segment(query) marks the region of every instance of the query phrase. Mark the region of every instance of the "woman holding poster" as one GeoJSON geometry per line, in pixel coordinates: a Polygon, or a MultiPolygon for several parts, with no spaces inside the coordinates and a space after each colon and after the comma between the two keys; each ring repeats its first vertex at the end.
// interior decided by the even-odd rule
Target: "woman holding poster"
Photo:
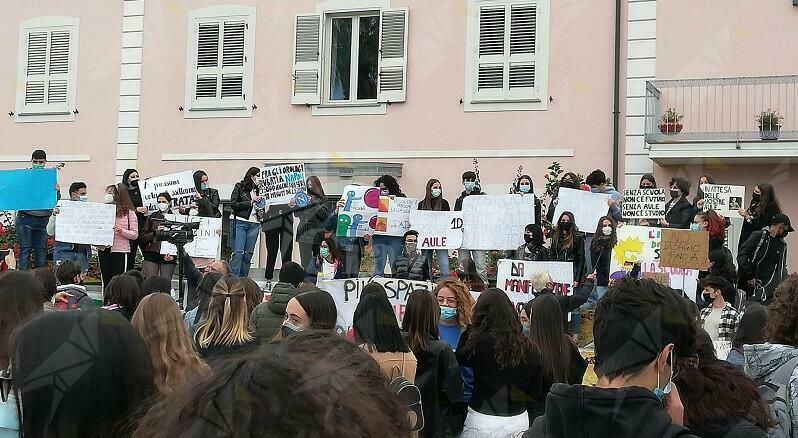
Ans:
{"type": "Polygon", "coordinates": [[[236,184],[230,197],[230,204],[234,217],[231,224],[231,246],[232,254],[230,263],[232,274],[238,277],[248,277],[251,261],[260,230],[260,219],[258,215],[258,204],[262,199],[258,192],[258,188],[260,169],[251,166],[247,171],[241,181],[236,184]]]}
{"type": "Polygon", "coordinates": [[[166,191],[158,195],[157,202],[158,211],[151,214],[147,220],[142,233],[138,239],[143,249],[142,253],[144,258],[143,271],[145,277],[150,277],[159,276],[171,280],[176,267],[176,261],[174,256],[161,254],[161,242],[157,241],[155,237],[157,230],[162,227],[162,222],[165,218],[165,214],[170,214],[171,210],[171,196],[166,191]]]}
{"type": "Polygon", "coordinates": [[[567,211],[562,213],[556,224],[556,229],[552,238],[549,261],[569,262],[573,262],[573,271],[574,285],[581,283],[584,274],[585,264],[584,238],[579,231],[572,213],[567,211]]]}
{"type": "Polygon", "coordinates": [[[324,231],[324,225],[331,212],[332,208],[321,183],[317,176],[312,176],[306,179],[306,188],[308,196],[308,204],[305,206],[297,206],[296,202],[293,198],[289,203],[289,207],[294,208],[294,214],[299,222],[296,234],[296,240],[299,246],[301,265],[307,267],[312,258],[319,253],[319,249],[324,231]]]}
{"type": "Polygon", "coordinates": [[[102,280],[105,288],[114,276],[123,274],[128,268],[128,256],[131,251],[131,241],[136,240],[139,234],[139,227],[134,207],[128,195],[127,187],[122,183],[106,187],[105,203],[116,205],[116,219],[114,227],[114,233],[113,246],[98,250],[98,258],[100,265],[102,280]]]}
{"type": "MultiPolygon", "coordinates": [[[[401,253],[403,246],[403,240],[401,236],[374,235],[371,239],[375,266],[374,271],[374,276],[380,277],[384,277],[385,265],[389,258],[392,264],[401,253]]],[[[380,188],[380,196],[395,197],[406,197],[404,193],[402,192],[397,180],[391,175],[383,175],[374,182],[374,186],[380,188]]]]}
{"type": "MultiPolygon", "coordinates": [[[[143,201],[139,185],[140,175],[136,169],[126,169],[123,175],[122,182],[127,193],[135,209],[137,220],[139,227],[138,231],[140,235],[146,221],[147,208],[143,206],[143,201]]],[[[134,268],[136,254],[140,245],[138,239],[132,239],[130,242],[130,251],[128,255],[128,267],[134,268]]]]}
{"type": "MultiPolygon", "coordinates": [[[[447,200],[443,198],[442,186],[439,180],[435,179],[431,179],[427,182],[425,198],[418,203],[418,210],[433,211],[451,211],[450,206],[447,200]]],[[[439,269],[439,278],[446,278],[450,276],[449,255],[448,250],[440,249],[435,250],[423,250],[423,254],[426,258],[431,268],[433,265],[433,251],[437,253],[437,257],[439,269]]]]}
{"type": "Polygon", "coordinates": [[[741,247],[751,234],[771,225],[771,221],[776,214],[783,213],[776,195],[774,187],[769,183],[760,183],[755,186],[752,194],[750,206],[746,209],[740,209],[739,214],[745,219],[741,231],[739,245],[741,247]]]}

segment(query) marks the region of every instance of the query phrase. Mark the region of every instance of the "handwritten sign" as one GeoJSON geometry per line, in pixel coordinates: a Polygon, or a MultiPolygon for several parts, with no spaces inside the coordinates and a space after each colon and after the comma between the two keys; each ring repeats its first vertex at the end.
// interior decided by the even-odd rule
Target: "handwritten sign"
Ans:
{"type": "Polygon", "coordinates": [[[670,275],[666,272],[646,272],[642,273],[642,278],[649,279],[653,280],[658,283],[669,287],[671,286],[670,279],[670,275]]]}
{"type": "Polygon", "coordinates": [[[56,188],[57,178],[55,169],[16,169],[12,170],[0,170],[0,210],[24,210],[51,209],[56,205],[57,197],[56,188]]]}
{"type": "Polygon", "coordinates": [[[418,199],[397,197],[392,199],[389,197],[381,196],[379,205],[375,230],[375,234],[394,236],[403,236],[405,232],[411,229],[410,216],[412,211],[416,210],[418,205],[418,199]]]}
{"type": "Polygon", "coordinates": [[[701,186],[704,196],[704,212],[711,209],[727,217],[732,216],[736,216],[740,208],[745,208],[744,202],[746,186],[716,185],[706,184],[701,186]]]}
{"type": "Polygon", "coordinates": [[[344,188],[343,193],[344,206],[340,208],[337,220],[336,234],[339,236],[356,237],[362,237],[367,234],[374,234],[377,222],[377,216],[380,199],[380,189],[372,187],[349,185],[344,188]]]}
{"type": "Polygon", "coordinates": [[[411,228],[419,232],[418,240],[419,248],[423,250],[430,249],[444,249],[448,250],[457,249],[461,247],[463,239],[463,213],[460,211],[431,211],[413,210],[410,217],[411,228]]]}
{"type": "Polygon", "coordinates": [[[642,275],[645,279],[647,275],[654,275],[654,279],[664,279],[667,274],[669,282],[663,284],[677,290],[682,290],[691,300],[695,302],[698,282],[699,271],[694,269],[673,268],[660,266],[659,261],[645,261],[640,263],[642,275]]]}
{"type": "Polygon", "coordinates": [[[574,216],[576,224],[580,231],[592,233],[596,230],[599,220],[608,214],[609,208],[608,202],[612,197],[607,194],[601,194],[580,190],[564,188],[560,188],[558,195],[558,200],[554,215],[554,221],[558,221],[564,211],[571,212],[574,216]]]}
{"type": "Polygon", "coordinates": [[[534,289],[532,285],[532,278],[539,273],[545,273],[551,277],[554,284],[553,293],[557,295],[572,295],[573,273],[573,264],[569,262],[537,262],[502,259],[497,262],[497,287],[505,292],[518,309],[533,298],[534,289]]]}
{"type": "Polygon", "coordinates": [[[306,193],[306,179],[305,175],[304,164],[288,164],[261,168],[260,173],[259,193],[265,200],[265,205],[286,204],[292,199],[296,200],[298,206],[303,207],[307,205],[308,201],[306,193]]]}
{"type": "Polygon", "coordinates": [[[116,220],[116,206],[112,204],[106,204],[63,200],[59,204],[59,213],[55,219],[55,237],[57,241],[67,243],[109,246],[113,245],[115,218],[116,220]]]}
{"type": "Polygon", "coordinates": [[[667,202],[666,188],[659,188],[657,189],[636,189],[624,190],[623,195],[622,209],[624,218],[629,219],[659,219],[665,217],[665,206],[667,202]]]}
{"type": "MultiPolygon", "coordinates": [[[[185,249],[187,254],[192,257],[216,259],[221,244],[222,218],[214,218],[166,214],[165,219],[169,221],[184,223],[199,222],[201,227],[194,231],[195,236],[193,241],[185,245],[185,249]]],[[[161,254],[177,255],[177,248],[173,245],[167,242],[161,242],[161,254]]]]}
{"type": "Polygon", "coordinates": [[[193,202],[196,193],[196,188],[193,176],[193,171],[186,171],[182,172],[149,178],[140,182],[140,188],[143,204],[147,209],[149,214],[157,210],[157,198],[160,193],[168,192],[172,198],[171,202],[172,208],[187,207],[193,202]]]}
{"type": "Polygon", "coordinates": [[[707,231],[697,231],[670,229],[663,229],[661,239],[660,264],[664,267],[668,267],[705,270],[709,268],[708,252],[709,246],[709,236],[707,231]]]}
{"type": "Polygon", "coordinates": [[[359,301],[362,290],[368,284],[373,282],[380,284],[384,287],[399,324],[403,321],[408,295],[416,290],[432,290],[434,285],[431,283],[389,278],[355,278],[342,280],[326,280],[321,282],[320,288],[331,294],[335,302],[338,315],[338,323],[336,329],[339,333],[345,333],[353,326],[353,315],[359,301]]]}
{"type": "Polygon", "coordinates": [[[533,196],[512,195],[482,195],[478,196],[469,196],[464,199],[462,209],[464,225],[464,232],[462,248],[473,250],[514,250],[524,243],[523,236],[525,225],[535,222],[535,208],[533,196]]]}

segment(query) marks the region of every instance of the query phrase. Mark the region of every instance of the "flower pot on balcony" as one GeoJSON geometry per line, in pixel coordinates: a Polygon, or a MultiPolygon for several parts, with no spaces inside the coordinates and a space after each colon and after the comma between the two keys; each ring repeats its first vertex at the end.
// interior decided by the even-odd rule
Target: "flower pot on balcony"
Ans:
{"type": "Polygon", "coordinates": [[[778,140],[780,133],[780,125],[773,125],[771,126],[760,126],[759,128],[760,132],[760,136],[763,141],[773,141],[778,140]]]}
{"type": "Polygon", "coordinates": [[[669,135],[674,135],[680,133],[683,127],[682,123],[669,122],[665,123],[661,123],[659,126],[659,129],[662,134],[669,135]]]}

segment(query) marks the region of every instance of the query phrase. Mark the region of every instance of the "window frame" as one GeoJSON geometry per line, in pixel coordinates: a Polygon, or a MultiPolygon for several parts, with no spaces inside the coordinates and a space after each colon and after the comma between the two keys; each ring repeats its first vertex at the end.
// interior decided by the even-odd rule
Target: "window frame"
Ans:
{"type": "MultiPolygon", "coordinates": [[[[375,99],[356,99],[359,74],[358,70],[359,66],[360,49],[360,17],[377,17],[381,28],[382,15],[380,8],[372,10],[342,11],[323,14],[323,28],[324,34],[322,45],[322,79],[321,88],[322,94],[321,105],[328,107],[353,107],[376,106],[380,104],[378,100],[379,92],[379,82],[375,83],[376,90],[375,99]],[[350,44],[350,100],[332,100],[330,96],[331,86],[332,40],[332,20],[338,18],[352,18],[352,40],[350,44]]],[[[378,29],[377,68],[379,76],[379,55],[380,33],[378,29]]]]}

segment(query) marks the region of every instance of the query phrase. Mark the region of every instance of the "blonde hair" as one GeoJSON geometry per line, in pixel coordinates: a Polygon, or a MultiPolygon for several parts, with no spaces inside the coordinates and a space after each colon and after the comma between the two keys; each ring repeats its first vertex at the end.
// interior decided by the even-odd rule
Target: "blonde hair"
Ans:
{"type": "Polygon", "coordinates": [[[164,293],[154,293],[143,298],[132,318],[132,325],[142,337],[148,350],[153,366],[156,387],[163,394],[171,393],[179,384],[189,380],[193,377],[206,375],[209,371],[209,367],[197,355],[177,304],[172,297],[164,293]]]}
{"type": "Polygon", "coordinates": [[[533,274],[531,278],[531,283],[534,288],[536,293],[540,293],[540,291],[546,288],[547,283],[549,283],[551,278],[549,274],[545,272],[538,272],[533,274]]]}
{"type": "Polygon", "coordinates": [[[457,302],[457,317],[460,325],[464,330],[471,322],[475,301],[468,288],[464,283],[458,280],[450,279],[446,279],[438,282],[433,291],[436,298],[440,290],[447,288],[453,291],[457,302]]]}
{"type": "Polygon", "coordinates": [[[219,280],[214,287],[209,305],[207,319],[197,328],[195,339],[201,348],[205,348],[211,345],[231,346],[251,342],[255,338],[248,328],[250,314],[248,310],[245,287],[241,279],[230,276],[226,276],[219,280]]]}

